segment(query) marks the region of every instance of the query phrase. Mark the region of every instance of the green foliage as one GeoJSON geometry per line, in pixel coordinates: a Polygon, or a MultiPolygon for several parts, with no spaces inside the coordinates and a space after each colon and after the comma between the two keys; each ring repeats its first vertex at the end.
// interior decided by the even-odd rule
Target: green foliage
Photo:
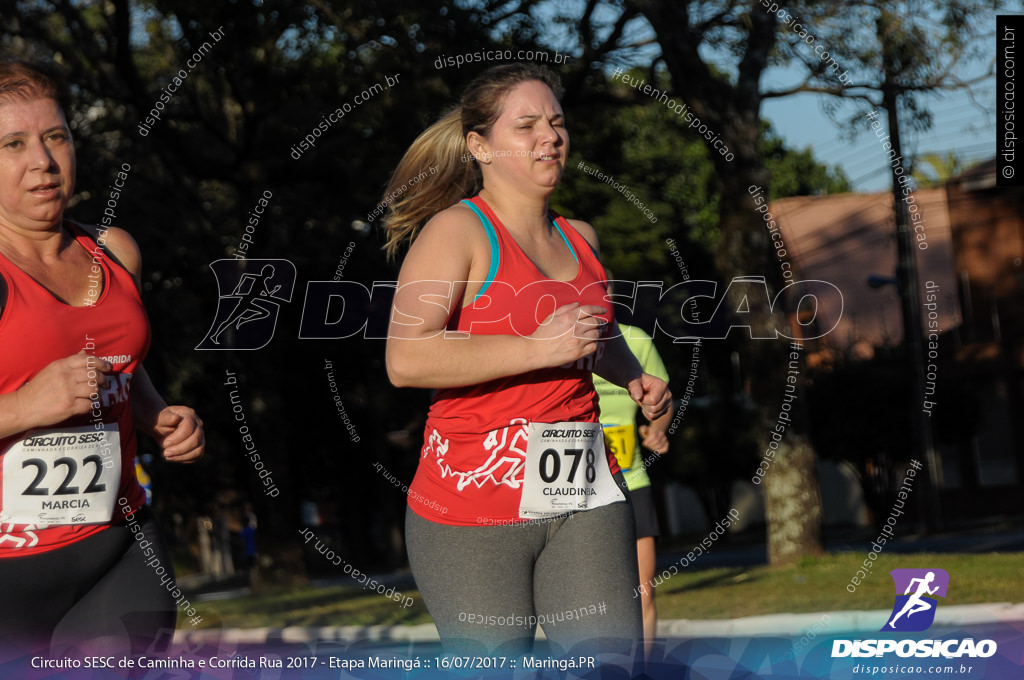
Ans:
{"type": "MultiPolygon", "coordinates": [[[[392,566],[404,555],[381,536],[400,535],[406,497],[370,467],[377,460],[406,483],[415,469],[426,391],[391,389],[383,367],[383,340],[298,340],[305,282],[330,279],[352,243],[343,279],[367,283],[394,280],[396,268],[384,260],[377,233],[352,227],[376,206],[391,171],[413,138],[455,101],[464,84],[487,65],[436,70],[435,56],[473,51],[510,40],[493,34],[478,13],[461,3],[431,0],[410,6],[356,2],[165,2],[141,0],[105,3],[23,2],[0,18],[0,40],[9,54],[55,60],[66,68],[75,91],[70,117],[79,157],[78,191],[68,217],[98,223],[111,197],[110,184],[124,163],[132,169],[116,201],[116,224],[132,233],[143,252],[143,296],[154,331],[147,369],[168,402],[194,405],[206,424],[208,457],[196,466],[166,465],[148,440],[141,441],[142,453],[151,455],[156,507],[166,522],[180,514],[179,546],[194,545],[196,517],[224,512],[235,519],[245,500],[254,504],[266,552],[291,542],[304,500],[318,504],[328,532],[359,567],[392,566]],[[258,352],[196,350],[214,316],[218,295],[209,263],[234,255],[248,224],[252,228],[249,258],[284,258],[295,264],[299,275],[291,304],[283,306],[273,342],[258,352]],[[223,376],[230,370],[239,376],[237,388],[253,443],[283,494],[267,498],[244,448],[223,376]],[[325,377],[325,360],[333,361],[342,401],[361,441],[353,443],[340,420],[325,377]],[[360,105],[353,98],[390,76],[398,82],[360,105]],[[254,225],[250,211],[269,192],[269,207],[254,225]],[[296,146],[320,124],[327,124],[306,152],[296,146]],[[386,433],[405,429],[413,433],[408,447],[386,433]],[[324,118],[348,103],[353,108],[334,123],[324,118]],[[160,118],[140,128],[157,104],[160,118]]],[[[693,278],[715,278],[710,254],[719,238],[720,184],[701,139],[663,104],[594,73],[569,70],[563,72],[571,91],[566,103],[575,159],[615,178],[658,218],[653,223],[621,193],[571,164],[552,207],[596,225],[607,263],[620,278],[676,282],[682,276],[665,242],[673,238],[693,278]]],[[[842,182],[803,152],[793,154],[767,135],[780,185],[797,192],[833,191],[842,182]]],[[[728,371],[728,348],[708,350],[708,360],[728,371]]],[[[376,299],[370,306],[377,324],[388,317],[387,305],[376,299]]],[[[690,455],[708,455],[716,445],[709,434],[690,455]]],[[[677,368],[685,353],[673,352],[667,360],[677,368]]],[[[292,568],[283,550],[277,559],[292,568]]]]}
{"type": "Polygon", "coordinates": [[[915,159],[912,175],[920,188],[943,186],[950,179],[965,170],[955,152],[950,151],[945,154],[935,153],[928,153],[922,154],[915,159]]]}
{"type": "MultiPolygon", "coordinates": [[[[723,281],[714,269],[712,254],[719,236],[720,183],[702,138],[665,104],[618,82],[593,78],[590,86],[598,93],[611,93],[625,100],[622,106],[592,113],[568,100],[565,104],[571,140],[570,163],[552,205],[569,215],[589,221],[599,233],[603,260],[618,280],[663,280],[665,289],[684,278],[665,239],[673,239],[690,278],[723,281]],[[658,219],[653,223],[617,189],[578,167],[579,162],[610,177],[648,207],[658,219]]],[[[737,470],[748,469],[756,459],[758,422],[754,408],[735,392],[732,347],[739,341],[734,336],[724,342],[704,342],[696,396],[703,398],[702,406],[692,402],[672,441],[673,454],[658,462],[656,474],[682,479],[702,490],[708,499],[726,498],[737,470]]],[[[761,149],[771,175],[770,198],[849,191],[849,184],[842,172],[815,161],[810,150],[791,151],[766,123],[762,124],[761,149]]],[[[682,395],[692,356],[689,346],[668,345],[660,333],[655,338],[672,379],[669,383],[677,398],[682,395]]],[[[657,310],[636,309],[637,315],[658,314],[661,320],[678,318],[679,311],[665,306],[657,310]]],[[[638,69],[631,74],[638,81],[647,75],[638,69]]],[[[711,314],[713,306],[700,313],[711,314]]]]}
{"type": "MultiPolygon", "coordinates": [[[[403,427],[423,410],[424,392],[393,390],[386,381],[382,340],[302,341],[297,338],[306,281],[330,279],[350,242],[355,248],[344,269],[344,279],[368,282],[393,280],[396,270],[385,262],[376,234],[350,228],[374,207],[393,167],[412,138],[448,104],[472,72],[437,72],[431,57],[454,46],[469,49],[491,44],[467,14],[450,2],[430,1],[397,12],[375,9],[365,3],[176,3],[146,2],[98,4],[22,3],[18,13],[3,13],[0,29],[8,54],[54,60],[65,66],[75,90],[70,119],[78,148],[78,194],[67,216],[85,222],[99,222],[117,169],[126,162],[132,169],[116,204],[116,223],[137,239],[143,254],[143,296],[154,331],[147,368],[168,402],[193,404],[206,424],[208,456],[196,466],[164,464],[149,440],[140,441],[141,451],[153,455],[155,505],[165,522],[179,512],[183,529],[177,540],[193,544],[196,516],[223,512],[236,517],[243,501],[254,502],[265,552],[276,553],[278,544],[291,543],[302,500],[320,503],[324,521],[346,537],[346,556],[365,568],[396,563],[397,550],[373,537],[400,530],[406,498],[370,467],[378,459],[408,483],[417,457],[387,444],[383,433],[403,427]],[[271,193],[270,206],[253,229],[248,257],[289,259],[299,272],[291,304],[283,306],[273,341],[259,352],[195,352],[208,329],[218,302],[210,262],[233,255],[253,216],[249,213],[264,192],[271,193]],[[243,446],[222,376],[235,371],[252,441],[283,494],[268,499],[243,446]],[[339,419],[323,371],[325,357],[335,360],[343,403],[362,440],[353,444],[339,419]],[[292,147],[345,103],[354,107],[317,137],[316,146],[295,159],[292,147]],[[399,83],[357,106],[352,98],[391,75],[399,83]],[[146,135],[139,127],[169,85],[178,89],[167,95],[146,135]],[[222,27],[223,39],[215,42],[209,34],[222,27]],[[375,508],[373,522],[365,518],[365,507],[375,508]],[[202,50],[193,69],[186,62],[202,50]],[[173,82],[181,68],[187,77],[173,82]]],[[[388,308],[377,303],[373,314],[386,319],[388,308]]]]}
{"type": "Polygon", "coordinates": [[[765,164],[769,171],[771,178],[768,188],[769,200],[795,196],[844,193],[851,191],[850,182],[838,166],[831,167],[816,160],[810,148],[797,151],[786,148],[782,139],[775,134],[767,123],[762,123],[762,152],[765,164]]]}
{"type": "MultiPolygon", "coordinates": [[[[594,113],[591,106],[578,106],[570,99],[564,103],[571,135],[571,159],[552,204],[570,216],[589,221],[598,231],[606,264],[620,279],[652,279],[652,272],[662,272],[666,282],[679,280],[674,262],[664,240],[670,238],[679,243],[688,268],[710,278],[712,273],[711,254],[718,241],[720,183],[702,137],[689,128],[682,118],[660,101],[619,82],[593,77],[589,86],[597,93],[614,95],[624,103],[594,113]],[[579,162],[621,185],[621,190],[578,167],[579,162]],[[631,193],[658,218],[653,222],[628,198],[631,193]]],[[[770,198],[850,191],[850,184],[840,169],[816,162],[810,149],[789,150],[766,121],[761,126],[761,150],[771,174],[770,198]]],[[[639,68],[630,73],[637,81],[647,76],[639,68]]],[[[659,82],[657,87],[665,89],[668,82],[659,82]]]]}

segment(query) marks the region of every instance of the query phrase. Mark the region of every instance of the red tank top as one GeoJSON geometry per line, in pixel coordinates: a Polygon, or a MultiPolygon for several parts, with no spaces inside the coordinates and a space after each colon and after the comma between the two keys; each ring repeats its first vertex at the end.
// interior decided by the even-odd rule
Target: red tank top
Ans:
{"type": "MultiPolygon", "coordinates": [[[[567,366],[539,370],[464,387],[438,389],[428,413],[420,462],[409,492],[409,507],[431,521],[454,525],[473,525],[518,522],[527,440],[529,422],[598,422],[598,401],[592,382],[594,354],[567,366]]],[[[587,242],[564,218],[552,215],[552,221],[579,264],[576,276],[567,282],[545,278],[521,249],[482,198],[462,202],[476,212],[488,234],[492,253],[488,278],[472,303],[453,312],[446,328],[476,334],[530,335],[557,307],[574,302],[604,306],[606,322],[612,322],[612,306],[606,300],[605,271],[587,242]]],[[[611,472],[619,471],[613,457],[608,458],[611,472]]]]}
{"type": "MultiPolygon", "coordinates": [[[[87,306],[73,306],[62,302],[1,254],[0,271],[7,289],[7,300],[0,313],[0,393],[13,393],[53,361],[85,350],[112,363],[108,387],[97,391],[95,411],[49,426],[0,438],[0,558],[12,558],[54,550],[94,534],[123,519],[124,514],[145,505],[145,494],[135,474],[136,436],[129,397],[132,373],[140,366],[149,348],[150,328],[140,296],[129,273],[112,261],[78,225],[65,221],[65,227],[94,259],[87,306]],[[54,453],[54,442],[62,437],[95,443],[97,430],[117,425],[120,450],[120,476],[109,480],[117,490],[112,516],[98,521],[89,505],[90,494],[110,495],[101,475],[103,458],[94,454],[97,444],[77,444],[78,453],[54,453]],[[56,508],[43,512],[66,513],[71,524],[13,522],[11,512],[22,513],[15,518],[23,518],[25,507],[56,508]],[[13,446],[21,451],[5,466],[13,446]],[[58,434],[40,434],[56,430],[58,434]],[[4,469],[9,473],[5,484],[4,469]]],[[[112,471],[112,447],[100,449],[112,471]]]]}

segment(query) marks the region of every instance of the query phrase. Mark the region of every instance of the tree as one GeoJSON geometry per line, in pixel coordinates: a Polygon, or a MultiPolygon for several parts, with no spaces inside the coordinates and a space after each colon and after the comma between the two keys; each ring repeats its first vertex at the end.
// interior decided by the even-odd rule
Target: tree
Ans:
{"type": "MultiPolygon", "coordinates": [[[[923,103],[923,94],[970,88],[973,82],[986,78],[993,71],[995,56],[988,72],[971,80],[958,76],[957,65],[964,60],[984,54],[984,30],[977,21],[982,9],[998,10],[1000,0],[962,0],[942,4],[918,0],[906,0],[896,3],[861,2],[851,8],[858,20],[874,27],[874,31],[851,32],[839,30],[834,20],[824,22],[833,44],[839,47],[855,73],[837,78],[820,66],[811,70],[803,87],[838,97],[850,97],[885,110],[888,126],[884,130],[878,121],[870,124],[878,131],[889,132],[881,141],[880,154],[889,163],[894,205],[898,257],[897,276],[903,313],[903,344],[907,358],[906,380],[912,387],[912,396],[907,403],[908,415],[915,424],[915,446],[918,458],[926,463],[927,481],[919,495],[926,530],[942,529],[943,513],[938,494],[942,484],[941,464],[933,445],[933,419],[919,408],[926,393],[920,294],[917,273],[918,250],[911,225],[911,212],[916,211],[909,171],[915,164],[912,158],[904,159],[903,134],[906,128],[923,132],[932,126],[931,114],[923,103]]],[[[850,121],[853,126],[860,118],[860,129],[866,128],[862,112],[850,121]]]]}
{"type": "MultiPolygon", "coordinates": [[[[552,202],[556,209],[592,222],[600,235],[603,259],[615,278],[631,281],[661,279],[665,291],[686,278],[720,280],[714,265],[714,249],[718,236],[719,186],[709,152],[672,110],[620,80],[595,72],[586,79],[587,90],[563,101],[570,124],[571,156],[569,169],[552,202]],[[579,168],[579,163],[610,178],[605,182],[579,168]],[[633,196],[652,213],[653,221],[628,196],[633,196]],[[595,99],[605,103],[597,116],[592,113],[595,99]]],[[[700,360],[698,396],[712,399],[717,406],[706,413],[691,404],[676,426],[675,453],[657,464],[696,485],[715,517],[726,513],[730,486],[737,469],[744,469],[756,458],[756,437],[761,430],[749,407],[750,398],[736,398],[731,354],[744,343],[734,335],[723,342],[707,342],[696,355],[700,360]]],[[[789,150],[767,123],[760,124],[759,143],[767,167],[778,181],[771,186],[782,195],[805,195],[849,190],[843,174],[815,161],[810,151],[789,150]]],[[[639,297],[629,321],[653,331],[653,315],[671,332],[682,334],[678,307],[667,303],[659,309],[643,308],[644,298],[639,297]]],[[[687,345],[676,345],[663,353],[677,398],[682,397],[693,354],[687,345]]],[[[639,81],[645,75],[642,69],[632,69],[625,80],[639,81]]]]}
{"type": "MultiPolygon", "coordinates": [[[[667,93],[675,103],[685,103],[687,121],[698,120],[697,131],[711,152],[722,195],[733,199],[720,202],[716,264],[724,278],[754,272],[765,277],[774,292],[781,282],[768,233],[755,215],[748,187],[771,187],[772,181],[756,141],[762,100],[801,92],[849,93],[861,82],[848,72],[846,58],[854,47],[873,41],[870,31],[850,30],[850,26],[873,26],[880,11],[922,22],[934,18],[947,30],[930,34],[936,39],[920,41],[919,53],[924,59],[934,54],[926,77],[904,87],[901,92],[959,85],[954,66],[971,48],[973,8],[995,6],[997,2],[903,3],[894,11],[867,1],[847,6],[806,0],[781,9],[774,3],[742,3],[731,0],[669,2],[664,0],[589,0],[579,18],[561,13],[542,0],[499,4],[494,18],[555,16],[554,25],[577,25],[580,39],[573,47],[581,57],[580,71],[642,63],[648,65],[647,83],[655,83],[662,71],[672,79],[667,93]],[[807,77],[795,86],[770,91],[761,86],[761,77],[770,65],[803,63],[807,77]],[[718,139],[725,143],[734,158],[716,154],[718,139]]],[[[776,564],[820,551],[820,502],[814,477],[814,455],[806,434],[806,422],[789,429],[765,481],[770,561],[776,564]]],[[[786,349],[781,343],[754,342],[744,350],[744,365],[752,368],[751,391],[760,408],[764,429],[761,450],[767,452],[767,432],[773,424],[786,349]]],[[[901,104],[917,114],[917,123],[927,126],[928,116],[913,97],[903,97],[901,104]]],[[[752,327],[766,328],[773,323],[770,315],[748,316],[752,327]]],[[[881,53],[876,49],[865,71],[877,75],[881,70],[881,53]]],[[[551,42],[561,41],[563,51],[568,38],[561,34],[551,42]]],[[[919,70],[924,61],[914,61],[919,70]]]]}
{"type": "MultiPolygon", "coordinates": [[[[607,4],[618,14],[609,25],[602,25],[599,1],[588,2],[579,24],[581,69],[635,62],[640,48],[657,43],[657,56],[651,60],[649,82],[656,82],[661,68],[671,79],[671,96],[688,125],[693,123],[708,151],[716,172],[720,194],[730,199],[719,202],[715,266],[724,280],[753,274],[763,276],[773,294],[782,288],[782,276],[769,233],[756,210],[750,187],[769,187],[772,179],[765,165],[760,145],[761,76],[769,63],[778,33],[774,17],[757,8],[750,9],[735,2],[664,2],[657,0],[629,0],[607,4]],[[716,142],[723,142],[729,153],[724,155],[716,142]],[[715,65],[709,61],[709,52],[719,59],[715,65]],[[636,28],[638,23],[646,23],[646,30],[636,28]]],[[[822,551],[820,524],[822,512],[812,451],[802,418],[796,418],[776,452],[769,451],[770,433],[779,416],[789,352],[785,343],[760,340],[746,343],[740,348],[749,389],[760,411],[759,449],[772,459],[771,473],[765,477],[769,561],[775,565],[822,551]]],[[[786,327],[765,304],[750,304],[746,319],[755,337],[766,337],[774,327],[786,327]]],[[[745,299],[738,297],[727,301],[731,310],[747,309],[745,299]]],[[[536,3],[520,3],[519,10],[528,10],[536,3]]]]}
{"type": "MultiPolygon", "coordinates": [[[[354,337],[334,341],[298,339],[305,281],[339,278],[365,284],[394,279],[395,269],[385,261],[367,215],[378,204],[380,191],[410,140],[448,107],[466,82],[485,66],[438,70],[435,56],[515,44],[536,27],[530,22],[497,36],[485,12],[438,0],[417,5],[283,1],[266,8],[247,4],[118,0],[100,5],[53,2],[17,3],[7,0],[0,8],[0,40],[9,54],[55,60],[65,66],[75,87],[71,122],[79,154],[78,192],[69,217],[97,223],[109,204],[111,179],[123,163],[132,168],[116,205],[115,224],[128,228],[142,246],[145,300],[155,332],[147,368],[169,399],[195,404],[207,425],[209,457],[190,468],[151,463],[159,516],[181,513],[186,531],[203,512],[222,512],[213,499],[237,508],[249,500],[260,518],[261,545],[271,553],[282,580],[304,572],[293,529],[305,501],[320,504],[323,535],[361,567],[393,566],[402,546],[381,546],[378,535],[400,535],[405,497],[371,467],[376,461],[407,483],[416,464],[416,426],[426,394],[390,388],[384,376],[382,341],[354,337]],[[196,352],[216,310],[217,292],[209,263],[238,254],[243,235],[251,236],[247,257],[289,259],[299,272],[293,302],[282,307],[273,341],[260,351],[196,352]],[[235,391],[245,408],[246,426],[283,494],[269,499],[244,448],[229,394],[235,391]],[[324,117],[389,77],[397,82],[328,125],[324,117]],[[335,365],[339,396],[360,439],[349,437],[328,388],[326,361],[335,365]],[[251,209],[269,193],[268,206],[254,225],[251,209]],[[239,378],[226,387],[227,370],[239,378]],[[365,507],[379,510],[368,520],[365,507]]],[[[675,141],[690,134],[676,114],[632,89],[578,66],[565,70],[567,84],[576,91],[574,142],[584,160],[602,166],[630,186],[662,219],[642,230],[634,227],[646,219],[614,189],[570,173],[560,200],[595,220],[623,277],[678,280],[663,241],[677,240],[694,277],[715,278],[711,248],[717,239],[719,186],[707,150],[693,137],[683,146],[675,141]],[[636,144],[614,148],[607,143],[609,121],[596,101],[616,106],[615,135],[635,135],[636,144]]],[[[758,132],[795,190],[820,191],[828,184],[803,156],[786,151],[758,132]]],[[[387,301],[382,297],[369,303],[376,325],[387,319],[387,301]]],[[[729,367],[729,347],[711,359],[729,367]]]]}
{"type": "MultiPolygon", "coordinates": [[[[305,572],[294,529],[303,501],[320,502],[324,525],[318,531],[363,569],[392,565],[402,549],[381,545],[376,536],[402,533],[405,495],[371,467],[376,460],[408,483],[411,466],[382,434],[403,427],[422,407],[423,394],[391,389],[384,374],[382,340],[299,340],[298,332],[306,281],[331,279],[344,260],[343,279],[370,283],[395,277],[372,230],[351,226],[372,211],[394,164],[413,137],[448,104],[468,72],[439,72],[428,57],[458,43],[468,50],[493,46],[472,16],[452,3],[434,0],[416,5],[282,1],[261,7],[259,3],[162,2],[117,0],[107,3],[4,1],[0,10],[0,41],[8,55],[58,61],[74,85],[71,124],[78,151],[78,192],[68,217],[98,223],[111,195],[109,186],[122,163],[132,168],[117,201],[114,224],[129,229],[143,252],[144,299],[154,331],[147,368],[168,399],[194,404],[207,426],[209,456],[196,466],[165,465],[155,456],[151,469],[158,513],[164,522],[181,513],[185,544],[199,514],[236,511],[249,499],[260,519],[261,550],[274,558],[274,576],[285,581],[305,572]],[[209,263],[235,255],[248,225],[251,244],[244,257],[289,259],[299,272],[292,303],[282,306],[273,341],[260,351],[195,351],[213,317],[218,295],[209,263]],[[268,498],[243,444],[229,395],[235,389],[263,464],[283,493],[268,498]],[[326,379],[325,360],[335,360],[341,400],[360,438],[355,442],[340,419],[326,379]],[[359,105],[354,98],[379,83],[390,85],[359,105]],[[269,205],[253,226],[252,208],[269,193],[269,205]],[[339,121],[324,119],[342,106],[352,106],[339,121]],[[297,145],[309,135],[315,145],[297,154],[297,145]],[[226,388],[226,371],[238,376],[237,383],[226,388]],[[368,519],[365,507],[379,510],[368,519]]],[[[377,304],[373,313],[386,319],[387,307],[377,304]]]]}
{"type": "Polygon", "coordinates": [[[950,179],[964,170],[960,160],[953,151],[943,154],[932,152],[921,154],[917,158],[911,175],[919,187],[924,188],[941,187],[950,179]]]}

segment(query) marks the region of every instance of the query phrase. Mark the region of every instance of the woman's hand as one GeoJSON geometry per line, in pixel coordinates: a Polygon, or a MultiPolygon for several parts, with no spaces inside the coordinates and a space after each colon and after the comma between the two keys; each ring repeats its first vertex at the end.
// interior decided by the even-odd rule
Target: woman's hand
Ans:
{"type": "Polygon", "coordinates": [[[633,379],[625,386],[633,400],[640,406],[643,415],[648,421],[653,421],[667,413],[671,403],[671,394],[668,390],[666,382],[654,376],[644,373],[633,379]]]}
{"type": "Polygon", "coordinates": [[[205,440],[202,421],[191,407],[180,405],[171,405],[163,408],[157,415],[151,433],[158,445],[162,448],[165,459],[171,462],[191,463],[197,460],[204,454],[205,440]]]}
{"type": "Polygon", "coordinates": [[[93,400],[99,400],[99,392],[107,386],[107,374],[111,373],[111,363],[82,351],[76,354],[53,361],[13,394],[16,399],[14,406],[19,415],[20,431],[59,423],[73,416],[86,414],[92,410],[93,400]]]}
{"type": "Polygon", "coordinates": [[[594,353],[597,349],[606,321],[597,315],[607,312],[601,306],[572,303],[560,307],[545,320],[529,338],[537,342],[537,350],[542,356],[544,367],[554,367],[572,363],[581,358],[594,353]]]}
{"type": "Polygon", "coordinates": [[[642,439],[641,443],[643,447],[660,455],[664,455],[667,451],[669,447],[669,441],[667,437],[666,432],[663,428],[657,427],[650,425],[639,425],[639,433],[642,439]]]}

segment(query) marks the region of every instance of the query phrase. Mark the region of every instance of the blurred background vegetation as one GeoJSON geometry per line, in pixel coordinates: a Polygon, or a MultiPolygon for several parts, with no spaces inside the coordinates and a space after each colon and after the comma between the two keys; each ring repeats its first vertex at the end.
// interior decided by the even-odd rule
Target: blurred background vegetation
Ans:
{"type": "MultiPolygon", "coordinates": [[[[500,47],[573,53],[573,63],[556,68],[567,86],[564,104],[572,141],[569,168],[551,203],[556,210],[596,226],[607,263],[618,279],[677,283],[681,274],[665,242],[673,238],[693,278],[726,282],[738,272],[763,273],[766,256],[778,271],[758,215],[740,217],[733,189],[751,177],[765,185],[770,198],[849,191],[844,174],[806,149],[789,148],[758,114],[757,77],[769,62],[793,59],[792,36],[777,37],[750,3],[609,3],[620,13],[601,20],[594,2],[581,3],[577,17],[539,11],[543,3],[310,1],[1,0],[0,45],[8,56],[57,61],[75,86],[71,122],[78,152],[78,192],[68,216],[98,223],[118,167],[128,162],[132,171],[117,204],[117,224],[132,232],[143,252],[144,298],[155,333],[147,369],[168,400],[193,405],[205,421],[209,455],[194,467],[165,464],[148,441],[142,444],[158,511],[183,573],[199,569],[199,528],[214,518],[234,536],[246,522],[246,507],[257,518],[262,583],[287,584],[332,572],[323,560],[308,560],[294,528],[317,523],[317,534],[363,571],[403,568],[404,494],[371,467],[377,462],[407,483],[415,471],[428,393],[391,388],[384,369],[382,339],[299,340],[298,332],[306,281],[331,279],[351,242],[343,278],[358,282],[394,281],[398,268],[383,257],[381,234],[364,218],[377,205],[392,169],[413,138],[454,103],[465,84],[488,64],[436,69],[435,57],[500,47]],[[246,256],[289,259],[299,272],[293,301],[282,308],[273,342],[258,351],[194,351],[213,319],[219,295],[209,263],[232,255],[257,200],[265,192],[273,193],[246,256]],[[670,91],[714,121],[709,103],[724,102],[715,115],[739,158],[729,171],[666,105],[609,77],[613,65],[670,91]],[[225,371],[235,372],[254,441],[282,494],[269,499],[243,451],[224,382],[225,371]],[[683,78],[680,53],[697,47],[672,43],[672,14],[685,6],[694,13],[677,16],[719,59],[701,81],[683,78]],[[354,107],[296,161],[291,149],[328,114],[378,82],[399,74],[401,83],[354,107]],[[146,136],[138,128],[165,87],[204,42],[211,45],[146,136]],[[655,22],[664,56],[652,60],[641,47],[624,50],[621,37],[639,16],[655,22]],[[629,187],[658,217],[654,224],[612,188],[575,169],[581,160],[629,187]],[[331,360],[345,407],[359,437],[353,444],[336,412],[323,367],[331,360]],[[730,238],[745,244],[729,260],[722,245],[730,238]]],[[[732,479],[751,475],[758,462],[763,414],[739,396],[752,382],[776,384],[774,367],[754,356],[738,374],[735,356],[752,344],[742,332],[704,345],[696,402],[655,474],[659,484],[674,478],[698,489],[710,517],[724,515],[732,479]]],[[[805,383],[815,394],[807,430],[821,456],[856,459],[875,446],[905,449],[908,400],[883,388],[892,405],[868,428],[836,438],[833,419],[857,419],[857,411],[835,409],[888,382],[884,357],[866,374],[861,366],[842,367],[805,383]]],[[[691,353],[661,346],[671,376],[686,376],[691,353]]],[[[800,4],[825,26],[842,24],[825,2],[800,4]]],[[[387,299],[373,300],[371,311],[379,321],[387,318],[387,299]]]]}

